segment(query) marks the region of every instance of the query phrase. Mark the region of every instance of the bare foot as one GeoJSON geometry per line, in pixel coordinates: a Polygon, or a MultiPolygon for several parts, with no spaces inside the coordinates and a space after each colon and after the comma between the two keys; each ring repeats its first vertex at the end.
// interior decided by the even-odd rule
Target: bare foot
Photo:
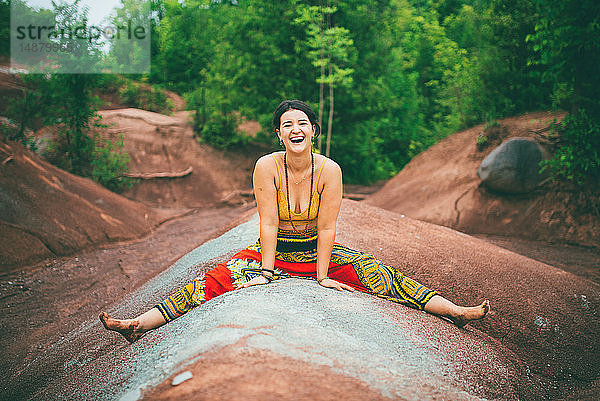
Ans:
{"type": "Polygon", "coordinates": [[[111,318],[106,312],[102,312],[99,314],[99,318],[107,330],[115,331],[123,335],[128,342],[132,343],[139,339],[144,332],[138,329],[139,323],[137,320],[119,320],[111,318]]]}
{"type": "Polygon", "coordinates": [[[450,318],[456,326],[462,327],[471,321],[481,319],[486,316],[490,309],[489,300],[485,300],[483,303],[477,306],[469,307],[459,307],[459,311],[455,315],[450,318]]]}

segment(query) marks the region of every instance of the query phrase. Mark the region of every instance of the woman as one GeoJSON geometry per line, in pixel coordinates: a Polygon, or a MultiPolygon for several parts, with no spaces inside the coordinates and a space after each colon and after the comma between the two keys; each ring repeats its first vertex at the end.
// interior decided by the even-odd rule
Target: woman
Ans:
{"type": "Polygon", "coordinates": [[[336,223],[342,199],[342,175],[340,167],[332,160],[312,152],[312,140],[321,133],[314,111],[304,102],[297,100],[285,100],[274,111],[273,126],[285,150],[260,157],[256,164],[253,177],[253,186],[260,219],[260,237],[258,242],[238,253],[229,261],[208,272],[148,311],[133,319],[117,320],[102,312],[99,317],[107,329],[119,332],[130,342],[137,340],[141,335],[178,317],[209,299],[231,290],[269,283],[274,280],[295,277],[314,279],[323,287],[352,291],[356,289],[415,307],[448,319],[460,327],[470,321],[484,317],[489,311],[489,301],[473,307],[458,306],[417,282],[403,275],[392,267],[385,265],[370,255],[356,251],[335,243],[336,223]]]}

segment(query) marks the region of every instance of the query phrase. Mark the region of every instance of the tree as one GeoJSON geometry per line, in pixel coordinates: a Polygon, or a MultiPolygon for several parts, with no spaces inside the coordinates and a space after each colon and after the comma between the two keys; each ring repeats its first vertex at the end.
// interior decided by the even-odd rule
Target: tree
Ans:
{"type": "Polygon", "coordinates": [[[10,0],[0,0],[0,56],[4,57],[8,57],[10,54],[10,0]]]}
{"type": "MultiPolygon", "coordinates": [[[[318,79],[319,87],[319,98],[318,121],[322,122],[324,103],[324,87],[325,69],[326,65],[325,58],[325,44],[323,38],[324,36],[325,16],[335,11],[332,7],[317,6],[310,6],[299,5],[298,10],[299,15],[294,21],[306,27],[308,45],[312,50],[308,51],[312,60],[312,64],[319,69],[320,74],[318,79]]],[[[318,143],[317,147],[320,154],[322,150],[322,134],[318,139],[318,143]]]]}
{"type": "Polygon", "coordinates": [[[577,184],[590,183],[595,186],[600,178],[600,96],[597,91],[600,84],[600,76],[597,72],[600,61],[600,4],[592,0],[579,1],[567,0],[558,0],[546,1],[536,0],[540,17],[534,34],[528,36],[528,40],[532,41],[537,55],[532,61],[546,67],[542,78],[554,84],[554,96],[555,105],[564,107],[571,111],[558,128],[561,142],[552,160],[548,163],[555,176],[563,177],[577,184]]]}
{"type": "MultiPolygon", "coordinates": [[[[127,169],[127,155],[121,152],[123,145],[120,141],[116,145],[109,141],[101,139],[93,130],[99,126],[100,117],[97,113],[97,98],[93,91],[101,84],[100,75],[85,73],[58,73],[56,74],[20,74],[25,86],[22,97],[15,99],[13,105],[22,113],[16,117],[20,123],[20,135],[37,118],[42,118],[45,124],[57,128],[57,136],[48,147],[46,155],[52,163],[75,174],[90,177],[112,189],[117,189],[124,182],[122,175],[127,169]]],[[[81,61],[79,56],[92,55],[85,60],[94,63],[99,61],[94,43],[82,40],[70,42],[71,38],[67,36],[57,38],[61,45],[67,46],[74,51],[73,55],[60,58],[61,68],[71,72],[89,72],[86,67],[94,68],[94,66],[81,61]]],[[[72,4],[63,3],[53,4],[55,8],[51,11],[58,26],[63,27],[87,27],[87,11],[79,9],[79,1],[72,4]]],[[[33,11],[46,17],[50,10],[33,11]]]]}
{"type": "Polygon", "coordinates": [[[568,107],[572,113],[576,113],[582,107],[596,116],[600,111],[600,102],[598,91],[600,84],[600,74],[598,74],[598,66],[600,62],[600,3],[593,0],[576,1],[572,0],[553,0],[547,1],[535,0],[540,17],[535,27],[535,33],[528,36],[527,40],[533,42],[537,57],[532,57],[532,62],[543,65],[545,69],[542,78],[555,84],[555,95],[564,94],[557,100],[568,107]]]}
{"type": "MultiPolygon", "coordinates": [[[[325,154],[329,157],[333,123],[334,107],[334,88],[338,86],[349,87],[352,83],[353,68],[343,68],[351,63],[353,44],[349,30],[340,26],[332,26],[332,15],[337,11],[336,7],[311,6],[313,7],[299,7],[299,16],[295,22],[306,24],[308,46],[312,49],[309,53],[313,65],[321,70],[316,82],[320,84],[319,118],[321,119],[323,104],[323,85],[327,84],[329,88],[329,103],[326,148],[325,154]],[[325,17],[327,25],[324,30],[321,23],[325,17]],[[325,76],[325,69],[328,70],[325,76]]],[[[321,150],[321,141],[319,141],[319,150],[321,150]]]]}

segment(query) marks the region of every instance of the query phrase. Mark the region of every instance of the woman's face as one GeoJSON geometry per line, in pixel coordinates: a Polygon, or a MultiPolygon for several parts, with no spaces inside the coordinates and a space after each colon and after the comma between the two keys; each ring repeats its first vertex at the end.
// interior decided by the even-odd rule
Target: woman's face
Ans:
{"type": "Polygon", "coordinates": [[[280,125],[279,130],[276,130],[278,136],[285,146],[286,150],[293,152],[301,152],[311,148],[311,140],[315,132],[315,126],[312,125],[308,117],[303,111],[293,109],[287,111],[280,116],[280,125]]]}

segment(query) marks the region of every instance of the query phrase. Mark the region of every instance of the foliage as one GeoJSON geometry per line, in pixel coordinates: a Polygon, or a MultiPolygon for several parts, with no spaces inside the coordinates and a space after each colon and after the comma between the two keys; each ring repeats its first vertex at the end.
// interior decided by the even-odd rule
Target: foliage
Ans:
{"type": "Polygon", "coordinates": [[[37,89],[37,84],[42,77],[38,75],[30,74],[32,75],[22,75],[21,77],[23,88],[21,95],[13,98],[9,100],[5,112],[7,120],[3,130],[5,138],[19,142],[28,147],[34,149],[35,140],[29,132],[33,127],[36,120],[43,116],[46,108],[42,100],[42,94],[37,89]]]}
{"type": "MultiPolygon", "coordinates": [[[[150,85],[124,81],[118,85],[126,98],[153,110],[163,110],[161,95],[152,84],[182,93],[190,110],[195,111],[195,131],[201,140],[223,149],[248,140],[235,132],[240,116],[259,121],[264,130],[256,137],[272,145],[274,138],[270,128],[271,112],[282,99],[298,98],[320,107],[332,120],[321,123],[324,129],[336,127],[331,139],[331,157],[341,164],[346,182],[369,183],[395,175],[411,158],[449,134],[472,125],[554,106],[571,111],[570,124],[565,127],[565,146],[557,160],[571,160],[569,154],[586,159],[575,163],[580,171],[588,175],[595,163],[585,144],[596,142],[583,134],[598,125],[600,76],[595,70],[600,63],[599,6],[597,1],[553,0],[442,0],[373,0],[281,1],[152,0],[152,67],[150,75],[132,77],[150,85]],[[331,83],[335,88],[335,108],[326,103],[320,89],[331,83]],[[581,130],[577,141],[575,129],[581,130]]],[[[142,15],[139,0],[125,0],[115,19],[142,15]]],[[[23,105],[30,111],[45,100],[33,97],[23,105]]],[[[90,84],[114,88],[118,83],[100,79],[90,84]]],[[[488,145],[497,139],[487,132],[488,145]]],[[[567,172],[563,177],[578,176],[567,172]]]]}
{"type": "Polygon", "coordinates": [[[542,78],[546,81],[554,84],[555,90],[559,91],[568,96],[554,96],[561,103],[557,106],[564,107],[576,115],[581,107],[596,116],[600,115],[600,103],[598,97],[598,88],[600,84],[600,74],[598,74],[598,66],[600,62],[600,4],[594,0],[577,1],[573,0],[552,0],[548,1],[534,0],[539,7],[540,18],[535,27],[535,33],[528,35],[527,40],[533,44],[533,48],[536,53],[531,55],[531,62],[544,67],[542,78]]]}
{"type": "Polygon", "coordinates": [[[226,149],[241,145],[244,143],[244,137],[237,132],[237,127],[240,121],[239,117],[232,113],[228,114],[212,113],[204,125],[200,133],[201,140],[219,149],[226,149]]]}
{"type": "Polygon", "coordinates": [[[119,89],[119,96],[121,97],[121,101],[130,106],[133,107],[165,114],[169,114],[173,109],[173,102],[157,85],[153,86],[129,80],[125,80],[124,84],[119,89]]]}
{"type": "Polygon", "coordinates": [[[500,123],[495,119],[489,119],[484,125],[483,129],[486,131],[493,128],[500,127],[500,123]]]}
{"type": "Polygon", "coordinates": [[[102,139],[96,134],[91,167],[91,177],[100,184],[113,191],[118,191],[125,187],[130,187],[133,183],[131,179],[124,176],[128,169],[127,165],[130,159],[127,153],[123,151],[124,144],[122,135],[115,143],[106,139],[102,139]]]}
{"type": "MultiPolygon", "coordinates": [[[[106,82],[106,78],[92,74],[19,74],[20,79],[23,83],[22,95],[13,99],[7,110],[8,116],[14,120],[18,128],[16,140],[24,140],[27,130],[36,128],[36,120],[42,120],[43,124],[57,128],[56,138],[46,147],[45,154],[49,161],[62,168],[75,174],[92,178],[114,189],[124,182],[120,177],[126,170],[127,157],[122,151],[122,144],[110,144],[105,140],[101,140],[94,132],[103,126],[97,113],[98,98],[94,94],[100,84],[106,82]]],[[[73,26],[87,26],[87,17],[85,11],[79,11],[77,4],[71,5],[61,3],[55,6],[54,13],[59,14],[73,26]]],[[[39,12],[48,13],[48,9],[39,12]]]]}
{"type": "Polygon", "coordinates": [[[600,122],[582,110],[576,114],[568,114],[558,126],[557,133],[560,137],[558,149],[550,161],[542,162],[542,170],[549,169],[555,180],[567,180],[578,185],[590,184],[595,187],[600,180],[600,122]]]}
{"type": "Polygon", "coordinates": [[[592,0],[577,1],[569,0],[559,0],[544,1],[536,0],[539,9],[540,17],[535,27],[535,32],[526,38],[532,43],[536,53],[531,55],[531,63],[544,67],[542,79],[553,84],[554,90],[552,98],[555,106],[565,108],[570,111],[561,124],[558,133],[560,137],[560,146],[552,159],[543,167],[550,168],[554,178],[561,178],[579,184],[592,183],[597,185],[600,174],[600,100],[599,96],[600,76],[596,71],[600,63],[600,4],[592,0]]]}
{"type": "MultiPolygon", "coordinates": [[[[334,107],[334,87],[341,86],[347,88],[351,87],[354,69],[346,66],[352,63],[352,58],[354,54],[353,41],[350,35],[350,31],[344,27],[331,25],[332,15],[337,11],[336,7],[315,6],[309,7],[303,5],[298,8],[299,16],[295,19],[296,23],[305,26],[307,38],[307,45],[311,50],[307,53],[313,65],[320,69],[320,74],[316,80],[321,86],[327,84],[329,88],[329,116],[327,126],[327,138],[325,155],[329,157],[332,131],[334,107]],[[328,22],[325,27],[324,19],[328,22]]],[[[323,97],[321,92],[319,103],[320,117],[323,109],[323,97]]],[[[318,150],[321,151],[321,140],[319,140],[318,150]]]]}
{"type": "Polygon", "coordinates": [[[10,0],[0,0],[0,56],[9,56],[10,52],[10,0]]]}
{"type": "Polygon", "coordinates": [[[6,118],[0,118],[0,136],[2,139],[15,141],[20,143],[26,147],[34,151],[38,150],[38,144],[33,134],[27,130],[28,131],[21,131],[18,126],[14,124],[14,122],[6,118]]]}
{"type": "Polygon", "coordinates": [[[488,137],[482,133],[480,133],[477,138],[476,141],[477,149],[481,151],[482,150],[487,146],[488,142],[488,137]]]}
{"type": "MultiPolygon", "coordinates": [[[[151,0],[150,2],[146,0],[121,0],[122,6],[114,9],[110,19],[112,26],[117,27],[125,27],[130,26],[143,27],[145,32],[149,30],[150,37],[142,40],[118,40],[116,37],[110,40],[110,51],[103,61],[108,68],[115,69],[119,71],[129,73],[143,71],[151,64],[152,50],[152,36],[155,32],[155,28],[154,21],[152,17],[154,12],[158,13],[160,8],[159,1],[151,0]]],[[[140,74],[136,74],[135,77],[140,78],[140,74]]]]}

